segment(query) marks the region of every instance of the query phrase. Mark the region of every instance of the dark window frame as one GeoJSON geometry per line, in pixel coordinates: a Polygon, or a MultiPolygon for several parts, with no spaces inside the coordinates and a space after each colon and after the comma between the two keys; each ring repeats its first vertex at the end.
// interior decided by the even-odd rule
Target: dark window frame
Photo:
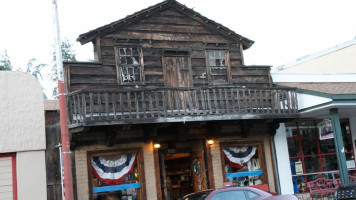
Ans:
{"type": "Polygon", "coordinates": [[[262,184],[269,184],[267,176],[267,172],[266,165],[267,167],[266,161],[266,157],[264,149],[265,149],[263,140],[247,140],[249,141],[245,141],[225,142],[221,142],[220,145],[220,149],[221,163],[223,175],[223,182],[225,182],[227,181],[225,168],[225,158],[223,150],[223,148],[228,147],[233,147],[252,146],[256,146],[257,148],[256,153],[258,154],[259,158],[260,169],[261,169],[263,173],[261,177],[262,179],[262,184]]]}
{"type": "MultiPolygon", "coordinates": [[[[287,137],[287,142],[290,141],[296,141],[298,144],[300,155],[295,156],[291,156],[289,151],[289,160],[294,159],[300,159],[302,163],[303,170],[303,174],[292,174],[292,179],[295,178],[300,179],[297,177],[303,177],[303,178],[305,182],[305,192],[298,192],[300,193],[304,193],[309,192],[307,187],[306,186],[308,182],[308,180],[307,176],[314,175],[319,175],[323,178],[324,178],[326,173],[335,173],[339,172],[339,169],[335,170],[324,170],[323,162],[323,156],[336,156],[336,152],[328,153],[323,153],[321,152],[321,148],[319,134],[317,126],[317,121],[315,120],[301,120],[296,122],[296,126],[292,126],[296,128],[296,138],[292,132],[292,137],[287,137]],[[302,129],[300,125],[300,121],[310,122],[312,121],[313,122],[313,126],[311,126],[315,128],[316,137],[308,137],[302,136],[301,131],[302,129]],[[310,140],[313,139],[317,141],[317,153],[315,154],[308,155],[304,155],[302,141],[305,140],[310,140]],[[320,171],[316,172],[314,172],[306,173],[306,169],[305,158],[313,158],[311,157],[317,158],[320,164],[320,171]]],[[[349,120],[347,118],[346,120],[347,125],[349,128],[349,133],[342,133],[342,136],[345,143],[345,138],[348,137],[350,141],[351,147],[351,151],[345,151],[345,156],[348,154],[353,156],[353,160],[355,161],[354,146],[353,146],[351,129],[350,128],[349,120]]],[[[352,171],[356,170],[356,168],[351,168],[353,169],[348,169],[349,172],[352,171]]],[[[289,127],[291,126],[287,126],[287,128],[289,127]]]]}
{"type": "MultiPolygon", "coordinates": [[[[144,64],[143,53],[143,49],[141,45],[119,45],[115,46],[115,57],[116,67],[117,77],[117,81],[119,85],[143,85],[145,81],[144,76],[144,64]],[[120,64],[120,58],[121,60],[122,56],[120,56],[120,49],[124,49],[122,48],[137,48],[138,56],[138,63],[137,65],[133,64],[120,64]],[[123,79],[122,75],[122,71],[124,67],[136,67],[134,66],[138,66],[140,67],[139,72],[139,81],[131,82],[124,82],[123,79]]],[[[134,57],[134,55],[130,56],[123,55],[125,56],[122,57],[134,57]]]]}
{"type": "Polygon", "coordinates": [[[141,148],[131,148],[115,149],[101,150],[87,151],[87,162],[88,178],[89,196],[89,200],[93,200],[93,186],[92,179],[93,181],[93,176],[91,168],[91,157],[117,154],[132,153],[136,153],[137,155],[137,159],[136,163],[138,167],[138,171],[140,179],[141,186],[140,191],[141,189],[141,199],[147,199],[146,194],[146,186],[144,166],[143,149],[143,148],[139,147],[141,148]]]}
{"type": "Polygon", "coordinates": [[[207,78],[208,76],[208,81],[209,85],[227,85],[232,83],[231,67],[230,58],[230,53],[229,49],[225,48],[214,48],[210,47],[205,49],[206,68],[207,78]],[[209,52],[217,52],[219,51],[225,51],[225,59],[226,65],[224,66],[211,66],[210,63],[210,56],[209,52]],[[213,68],[219,71],[219,68],[226,68],[226,82],[220,83],[214,83],[213,77],[211,76],[220,76],[218,75],[212,75],[211,71],[212,69],[213,68]]]}

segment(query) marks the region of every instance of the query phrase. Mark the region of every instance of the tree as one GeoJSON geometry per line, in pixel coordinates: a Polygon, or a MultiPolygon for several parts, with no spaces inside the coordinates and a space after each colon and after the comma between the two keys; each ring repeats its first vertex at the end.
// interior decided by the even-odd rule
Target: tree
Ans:
{"type": "MultiPolygon", "coordinates": [[[[70,43],[68,39],[64,39],[61,44],[62,56],[62,60],[65,61],[73,61],[71,62],[77,61],[76,59],[76,55],[71,43],[70,43]]],[[[50,78],[55,84],[52,94],[54,98],[58,98],[58,85],[56,84],[57,82],[57,70],[56,57],[56,53],[54,50],[53,55],[52,63],[53,61],[53,66],[51,70],[50,78]]]]}
{"type": "Polygon", "coordinates": [[[27,64],[26,72],[29,73],[35,77],[39,80],[41,80],[38,78],[42,78],[40,79],[43,80],[43,75],[42,77],[41,71],[43,68],[47,66],[47,65],[42,63],[38,63],[38,60],[35,58],[33,58],[29,60],[27,64]]]}
{"type": "MultiPolygon", "coordinates": [[[[40,81],[43,81],[42,70],[43,68],[47,66],[47,64],[39,63],[38,64],[38,60],[35,58],[33,58],[28,61],[27,66],[25,71],[33,76],[40,81]]],[[[0,53],[0,71],[3,70],[12,71],[13,69],[11,62],[6,50],[5,50],[3,54],[1,55],[0,53]]],[[[43,95],[46,100],[47,98],[47,97],[43,91],[43,95]]],[[[17,69],[16,71],[22,71],[21,69],[17,69]]]]}
{"type": "Polygon", "coordinates": [[[7,51],[6,49],[2,55],[0,55],[0,71],[10,71],[13,69],[13,65],[12,67],[10,59],[7,53],[7,51]]]}
{"type": "MultiPolygon", "coordinates": [[[[42,69],[47,66],[47,64],[39,63],[38,64],[38,60],[34,58],[33,58],[28,61],[26,69],[26,72],[32,75],[37,78],[40,82],[41,79],[43,82],[42,69]]],[[[43,91],[43,95],[44,99],[47,99],[47,97],[45,93],[43,91]]]]}

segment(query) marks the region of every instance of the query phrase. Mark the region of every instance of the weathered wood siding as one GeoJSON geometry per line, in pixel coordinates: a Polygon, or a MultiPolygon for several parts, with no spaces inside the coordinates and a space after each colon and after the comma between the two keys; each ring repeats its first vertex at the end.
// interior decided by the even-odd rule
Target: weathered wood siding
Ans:
{"type": "MultiPolygon", "coordinates": [[[[45,153],[46,165],[47,198],[47,200],[62,200],[61,181],[60,163],[59,148],[56,146],[61,143],[60,117],[59,111],[55,110],[45,110],[45,120],[46,142],[46,149],[45,153]]],[[[75,162],[73,153],[71,154],[72,170],[73,177],[76,177],[75,162]]],[[[74,195],[75,197],[77,192],[75,186],[74,188],[74,195]]],[[[76,178],[73,179],[73,184],[76,185],[76,178]]]]}
{"type": "Polygon", "coordinates": [[[81,62],[75,63],[71,63],[67,62],[69,63],[64,63],[65,69],[65,81],[67,85],[68,92],[77,90],[82,89],[97,89],[102,88],[112,89],[116,88],[117,84],[116,69],[115,65],[104,65],[100,63],[91,63],[87,62],[85,63],[81,62]]]}
{"type": "Polygon", "coordinates": [[[46,139],[46,166],[47,170],[46,174],[47,188],[47,200],[58,200],[62,199],[61,186],[60,163],[59,153],[59,149],[55,146],[61,143],[60,132],[60,125],[59,112],[55,111],[45,111],[46,139]]]}
{"type": "Polygon", "coordinates": [[[135,23],[122,27],[117,31],[95,39],[93,43],[95,47],[95,57],[100,64],[93,64],[85,63],[84,65],[76,64],[66,64],[67,77],[69,81],[67,86],[70,91],[86,88],[116,88],[118,85],[115,52],[115,46],[136,45],[142,47],[144,67],[143,74],[144,83],[148,86],[164,86],[164,72],[162,60],[162,56],[165,50],[173,50],[188,51],[190,55],[193,81],[193,86],[205,86],[209,85],[207,78],[201,79],[202,74],[207,72],[206,50],[228,50],[229,54],[227,61],[231,69],[229,76],[230,83],[237,85],[252,86],[271,86],[269,71],[269,67],[263,67],[255,66],[249,67],[243,66],[243,56],[241,52],[239,44],[227,38],[223,35],[215,30],[211,30],[196,20],[172,8],[170,8],[164,11],[142,19],[135,23]]]}

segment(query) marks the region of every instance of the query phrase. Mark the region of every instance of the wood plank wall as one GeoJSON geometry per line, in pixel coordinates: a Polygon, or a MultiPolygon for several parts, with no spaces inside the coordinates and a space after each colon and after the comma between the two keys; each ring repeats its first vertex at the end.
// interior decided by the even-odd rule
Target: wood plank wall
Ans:
{"type": "Polygon", "coordinates": [[[271,86],[269,67],[262,66],[242,66],[243,58],[240,49],[239,44],[226,38],[215,30],[210,30],[195,20],[181,13],[173,8],[171,8],[143,19],[133,24],[122,28],[118,31],[104,36],[93,41],[97,61],[102,63],[102,65],[85,63],[84,65],[69,63],[65,63],[68,83],[67,87],[69,92],[84,88],[95,88],[99,89],[108,88],[117,88],[119,82],[116,75],[115,46],[138,45],[142,47],[144,64],[144,78],[146,86],[164,86],[164,78],[162,62],[162,53],[166,50],[172,49],[179,50],[185,50],[190,52],[193,81],[193,87],[208,85],[208,79],[199,78],[202,74],[207,72],[205,53],[205,49],[214,49],[229,50],[232,84],[244,86],[271,86]]]}

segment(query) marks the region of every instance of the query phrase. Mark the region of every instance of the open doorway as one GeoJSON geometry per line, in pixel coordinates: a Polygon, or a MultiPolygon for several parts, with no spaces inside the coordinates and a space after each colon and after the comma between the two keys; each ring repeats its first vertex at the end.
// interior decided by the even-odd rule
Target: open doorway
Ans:
{"type": "Polygon", "coordinates": [[[166,154],[162,153],[160,158],[161,170],[161,179],[163,183],[162,186],[163,199],[168,200],[176,200],[182,197],[187,194],[207,189],[206,184],[205,162],[204,161],[203,152],[187,152],[183,153],[166,154]]]}

